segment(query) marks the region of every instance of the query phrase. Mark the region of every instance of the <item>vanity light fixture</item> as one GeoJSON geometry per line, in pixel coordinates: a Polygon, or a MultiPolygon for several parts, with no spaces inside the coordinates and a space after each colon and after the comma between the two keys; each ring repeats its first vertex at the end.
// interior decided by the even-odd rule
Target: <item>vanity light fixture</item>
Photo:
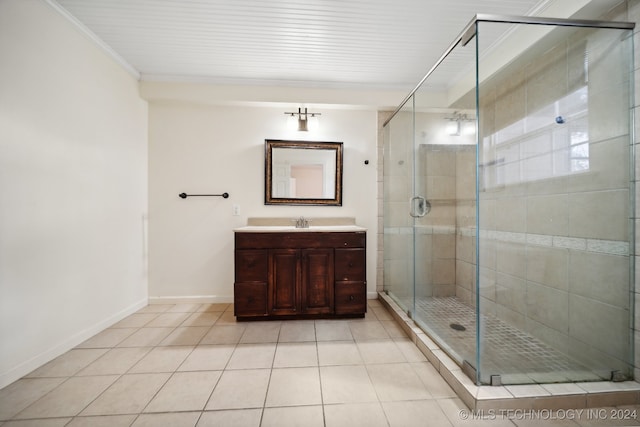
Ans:
{"type": "Polygon", "coordinates": [[[303,131],[316,130],[319,124],[318,121],[318,117],[322,113],[316,113],[308,112],[307,108],[298,108],[298,112],[284,112],[288,117],[288,127],[291,129],[297,129],[297,131],[303,131]]]}
{"type": "Polygon", "coordinates": [[[447,134],[454,136],[459,136],[462,134],[467,134],[467,135],[475,133],[475,119],[469,116],[465,113],[460,113],[456,111],[449,117],[444,117],[448,122],[446,128],[447,134]]]}

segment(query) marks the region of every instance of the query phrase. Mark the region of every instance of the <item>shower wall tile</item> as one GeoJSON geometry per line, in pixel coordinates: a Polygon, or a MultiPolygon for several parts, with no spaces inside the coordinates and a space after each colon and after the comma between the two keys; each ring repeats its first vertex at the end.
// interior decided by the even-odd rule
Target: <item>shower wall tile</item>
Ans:
{"type": "Polygon", "coordinates": [[[460,260],[456,260],[456,285],[465,289],[469,291],[473,290],[475,285],[475,264],[467,262],[460,260]]]}
{"type": "Polygon", "coordinates": [[[594,192],[574,193],[569,195],[569,236],[623,241],[628,238],[628,221],[619,218],[628,218],[628,190],[611,190],[594,192]]]}
{"type": "MultiPolygon", "coordinates": [[[[526,116],[526,105],[525,100],[527,99],[525,82],[526,74],[524,67],[520,67],[513,71],[497,87],[495,91],[495,100],[488,106],[494,113],[494,117],[495,129],[501,129],[515,122],[520,118],[526,116]]],[[[480,99],[486,98],[485,93],[481,93],[480,99]]],[[[487,110],[483,109],[483,113],[487,110]]]]}
{"type": "Polygon", "coordinates": [[[534,246],[527,246],[526,275],[527,280],[555,288],[561,290],[568,291],[569,269],[569,250],[534,246]]]}
{"type": "MultiPolygon", "coordinates": [[[[526,111],[531,112],[536,111],[551,104],[564,94],[566,94],[568,89],[566,76],[568,67],[566,52],[566,46],[558,46],[538,56],[526,67],[526,93],[521,99],[526,99],[526,111]]],[[[520,118],[525,116],[527,114],[522,114],[520,118]]]]}
{"type": "Polygon", "coordinates": [[[452,234],[436,234],[432,236],[433,243],[433,247],[438,249],[433,251],[433,257],[437,259],[456,259],[456,235],[452,234]]]}
{"type": "Polygon", "coordinates": [[[549,235],[533,234],[527,233],[526,238],[526,243],[529,245],[541,246],[545,247],[549,247],[553,246],[553,236],[549,235]]]}
{"type": "Polygon", "coordinates": [[[408,178],[405,176],[390,176],[387,181],[387,186],[385,196],[387,202],[407,202],[410,197],[410,187],[408,178]]]}
{"type": "Polygon", "coordinates": [[[628,187],[629,179],[629,166],[630,148],[628,135],[599,142],[594,142],[589,144],[589,170],[586,172],[573,174],[568,177],[568,192],[574,192],[604,190],[623,189],[628,187]]]}
{"type": "Polygon", "coordinates": [[[499,319],[516,328],[522,331],[526,330],[526,317],[523,312],[517,311],[510,309],[498,302],[496,306],[496,314],[499,319]]]}
{"type": "Polygon", "coordinates": [[[565,193],[558,195],[554,195],[534,197],[529,197],[526,201],[526,231],[529,233],[566,236],[569,228],[568,221],[568,197],[565,193]]]}
{"type": "Polygon", "coordinates": [[[597,82],[601,84],[594,85],[594,90],[605,91],[627,80],[630,76],[625,72],[628,68],[628,62],[631,58],[627,56],[626,46],[620,42],[620,35],[617,31],[607,32],[601,31],[597,37],[590,38],[588,47],[590,56],[600,60],[589,62],[589,82],[597,82]]]}
{"type": "Polygon", "coordinates": [[[559,248],[578,250],[584,251],[587,250],[587,240],[582,238],[567,237],[557,236],[552,236],[553,246],[559,248]]]}
{"type": "MultiPolygon", "coordinates": [[[[638,288],[636,288],[636,292],[634,292],[633,297],[634,303],[634,307],[639,308],[640,308],[640,293],[637,292],[638,288]]],[[[638,332],[639,330],[640,332],[640,316],[636,316],[634,320],[634,331],[638,332]]]]}
{"type": "Polygon", "coordinates": [[[567,333],[559,331],[535,320],[530,317],[526,317],[526,327],[525,331],[532,335],[534,337],[549,345],[559,351],[568,354],[569,348],[569,343],[567,339],[567,333]]]}
{"type": "Polygon", "coordinates": [[[555,177],[534,181],[529,182],[526,184],[527,188],[527,194],[530,196],[544,195],[561,194],[567,193],[567,191],[569,176],[561,176],[559,177],[555,177]]]}
{"type": "Polygon", "coordinates": [[[527,203],[526,199],[520,198],[505,198],[503,199],[499,199],[495,202],[496,229],[501,231],[522,232],[527,232],[527,203]]]}
{"type": "Polygon", "coordinates": [[[496,300],[499,305],[505,307],[511,311],[519,313],[523,315],[526,313],[527,305],[526,284],[525,280],[514,276],[498,273],[497,276],[497,285],[496,290],[497,298],[496,300]]]}
{"type": "Polygon", "coordinates": [[[438,285],[450,285],[455,286],[455,259],[434,259],[431,264],[432,270],[432,278],[433,284],[438,285]]]}
{"type": "Polygon", "coordinates": [[[586,343],[590,343],[592,347],[612,356],[628,354],[629,348],[628,336],[629,324],[629,311],[577,295],[571,294],[569,303],[571,337],[586,343]]]}
{"type": "MultiPolygon", "coordinates": [[[[430,213],[424,217],[418,219],[417,223],[420,225],[445,226],[455,227],[455,205],[447,203],[448,204],[432,204],[432,207],[430,213]]],[[[406,216],[406,210],[405,213],[406,216]]]]}
{"type": "Polygon", "coordinates": [[[481,297],[480,300],[480,312],[482,315],[489,316],[493,316],[493,317],[497,316],[497,307],[496,303],[492,300],[491,300],[481,297]]]}
{"type": "Polygon", "coordinates": [[[526,253],[525,246],[520,244],[504,242],[496,242],[496,266],[498,271],[522,278],[526,278],[526,253]]]}
{"type": "Polygon", "coordinates": [[[456,196],[458,200],[475,200],[475,173],[476,175],[475,165],[476,159],[475,146],[472,146],[471,149],[462,150],[457,152],[456,159],[456,196]]]}
{"type": "Polygon", "coordinates": [[[456,204],[456,226],[458,229],[471,228],[475,228],[476,218],[476,209],[475,202],[471,200],[458,200],[456,204]]]}
{"type": "Polygon", "coordinates": [[[415,253],[418,259],[430,260],[436,256],[437,256],[434,251],[434,247],[439,248],[433,242],[437,235],[419,233],[420,229],[416,229],[417,232],[415,236],[409,235],[405,235],[406,243],[409,253],[405,256],[414,255],[414,250],[413,246],[415,241],[415,253]]]}
{"type": "Polygon", "coordinates": [[[429,258],[425,258],[425,260],[416,263],[415,267],[416,292],[421,289],[420,296],[431,296],[431,292],[434,290],[432,285],[436,283],[434,280],[435,272],[434,264],[429,258]]]}
{"type": "Polygon", "coordinates": [[[434,201],[448,201],[453,204],[456,198],[456,184],[455,177],[449,176],[431,176],[431,175],[426,178],[426,187],[421,189],[421,193],[425,196],[427,200],[434,201]]]}
{"type": "Polygon", "coordinates": [[[489,199],[482,197],[478,202],[479,217],[480,223],[480,228],[486,230],[495,230],[497,225],[496,220],[496,200],[489,199]]]}
{"type": "Polygon", "coordinates": [[[640,330],[636,330],[633,332],[634,342],[634,354],[635,360],[634,367],[635,365],[634,373],[634,377],[636,380],[640,378],[640,330]]]}
{"type": "MultiPolygon", "coordinates": [[[[623,99],[628,99],[629,95],[627,88],[628,83],[620,84],[616,82],[616,84],[607,85],[608,87],[602,88],[594,93],[590,85],[590,115],[599,119],[594,123],[590,121],[589,132],[589,136],[592,141],[599,141],[622,135],[628,134],[629,126],[629,119],[628,108],[616,100],[623,99]]],[[[601,79],[600,82],[605,81],[601,79]]]]}
{"type": "Polygon", "coordinates": [[[407,201],[402,202],[388,202],[388,216],[384,219],[385,227],[408,227],[410,224],[410,218],[408,214],[409,205],[407,201]]]}
{"type": "Polygon", "coordinates": [[[437,298],[444,297],[448,297],[455,296],[456,292],[456,288],[455,284],[449,284],[447,285],[434,285],[433,287],[432,296],[437,298]]]}
{"type": "Polygon", "coordinates": [[[567,334],[569,330],[569,315],[568,311],[569,305],[569,293],[532,282],[527,282],[527,287],[526,291],[527,299],[527,317],[528,317],[557,331],[567,334]]]}
{"type": "Polygon", "coordinates": [[[481,113],[479,117],[478,129],[481,135],[486,135],[493,134],[496,129],[496,114],[495,107],[496,93],[494,87],[488,88],[481,85],[479,98],[480,106],[480,111],[481,113]]]}
{"type": "Polygon", "coordinates": [[[455,248],[455,254],[457,259],[464,261],[468,263],[475,263],[475,253],[474,249],[475,245],[475,239],[471,237],[458,234],[455,237],[456,241],[455,248]]]}
{"type": "MultiPolygon", "coordinates": [[[[599,368],[594,368],[594,380],[610,381],[612,371],[618,370],[625,374],[629,372],[629,367],[627,363],[620,359],[612,356],[608,354],[600,348],[572,337],[568,337],[569,347],[569,356],[578,360],[588,360],[594,366],[599,368]]],[[[609,383],[613,385],[615,383],[609,383]]]]}
{"type": "Polygon", "coordinates": [[[406,260],[385,260],[385,284],[396,290],[409,287],[409,280],[411,276],[409,270],[409,266],[406,260]]]}
{"type": "MultiPolygon", "coordinates": [[[[435,151],[434,149],[428,150],[426,148],[422,150],[423,147],[427,147],[429,146],[424,145],[419,148],[424,152],[426,160],[423,164],[426,164],[426,169],[427,173],[424,175],[433,176],[439,176],[456,177],[456,162],[457,152],[452,150],[440,151],[435,151]]],[[[430,147],[434,147],[432,144],[430,147]]],[[[442,148],[448,148],[447,146],[442,148]]]]}
{"type": "Polygon", "coordinates": [[[570,251],[569,286],[571,293],[593,299],[625,309],[629,309],[629,294],[628,290],[629,276],[629,262],[628,257],[575,251],[570,251]]]}
{"type": "Polygon", "coordinates": [[[413,239],[412,235],[400,234],[387,234],[385,237],[388,250],[384,256],[388,259],[407,259],[412,251],[413,239]]]}
{"type": "MultiPolygon", "coordinates": [[[[480,249],[479,252],[479,261],[480,265],[484,267],[496,269],[497,268],[498,248],[498,242],[494,239],[485,238],[481,238],[479,244],[480,249]]],[[[474,243],[473,252],[475,256],[475,240],[474,243]]],[[[475,264],[475,258],[473,258],[471,262],[475,264]]]]}
{"type": "Polygon", "coordinates": [[[588,79],[586,73],[584,63],[585,65],[585,55],[584,44],[580,36],[580,39],[576,41],[569,41],[567,54],[568,56],[568,92],[570,93],[582,88],[588,79]]]}
{"type": "Polygon", "coordinates": [[[495,270],[481,267],[479,274],[480,274],[479,287],[480,295],[485,298],[491,301],[496,301],[496,281],[497,279],[495,270]]]}

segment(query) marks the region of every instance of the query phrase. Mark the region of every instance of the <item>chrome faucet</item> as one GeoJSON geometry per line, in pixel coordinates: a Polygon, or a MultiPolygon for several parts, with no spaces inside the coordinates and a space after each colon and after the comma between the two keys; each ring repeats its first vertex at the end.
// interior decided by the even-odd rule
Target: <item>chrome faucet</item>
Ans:
{"type": "Polygon", "coordinates": [[[298,228],[309,228],[309,222],[312,220],[307,219],[302,216],[301,216],[297,219],[291,221],[295,221],[296,223],[295,227],[298,228]]]}

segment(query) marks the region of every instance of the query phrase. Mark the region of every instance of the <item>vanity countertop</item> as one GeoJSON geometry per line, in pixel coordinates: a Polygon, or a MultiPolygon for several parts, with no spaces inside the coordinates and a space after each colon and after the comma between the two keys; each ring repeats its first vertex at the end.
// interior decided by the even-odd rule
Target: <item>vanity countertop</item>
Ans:
{"type": "Polygon", "coordinates": [[[363,232],[368,230],[355,224],[355,218],[347,217],[349,218],[305,218],[309,223],[309,227],[299,228],[292,224],[296,222],[297,218],[283,217],[285,218],[248,218],[247,225],[233,229],[234,232],[253,233],[286,232],[363,232]]]}
{"type": "Polygon", "coordinates": [[[292,225],[249,225],[233,229],[234,232],[252,233],[277,232],[363,232],[367,230],[366,228],[355,225],[316,225],[318,226],[311,225],[306,228],[297,228],[292,225]]]}

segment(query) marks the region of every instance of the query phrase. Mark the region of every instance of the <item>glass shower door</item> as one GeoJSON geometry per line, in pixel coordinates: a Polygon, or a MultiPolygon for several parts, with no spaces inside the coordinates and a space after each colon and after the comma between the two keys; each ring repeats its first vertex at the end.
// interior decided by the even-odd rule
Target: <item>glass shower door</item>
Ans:
{"type": "Polygon", "coordinates": [[[412,204],[414,179],[414,124],[413,103],[410,99],[405,105],[384,128],[384,268],[384,290],[406,313],[413,313],[415,309],[415,287],[414,237],[413,230],[414,219],[410,214],[410,205],[412,204]]]}
{"type": "Polygon", "coordinates": [[[480,383],[515,384],[632,379],[633,343],[630,326],[633,318],[633,205],[633,145],[630,103],[633,93],[633,31],[610,28],[535,26],[523,23],[512,28],[510,23],[479,22],[476,39],[479,51],[478,82],[480,128],[479,189],[479,301],[481,353],[480,383]],[[501,52],[503,65],[498,62],[484,34],[507,27],[515,34],[533,34],[528,49],[501,52]]]}

